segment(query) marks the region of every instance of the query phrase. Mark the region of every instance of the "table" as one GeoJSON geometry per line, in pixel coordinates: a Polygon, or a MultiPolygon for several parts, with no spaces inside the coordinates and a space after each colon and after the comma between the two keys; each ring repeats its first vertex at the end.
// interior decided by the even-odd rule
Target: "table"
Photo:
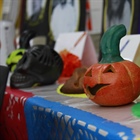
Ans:
{"type": "Polygon", "coordinates": [[[95,104],[87,98],[77,98],[61,95],[56,92],[58,84],[53,85],[35,88],[24,89],[24,91],[11,89],[12,88],[7,87],[3,106],[0,117],[0,135],[2,135],[3,139],[9,140],[28,140],[26,139],[33,140],[92,140],[96,139],[103,140],[133,140],[140,140],[140,119],[135,117],[131,112],[131,108],[135,103],[130,104],[125,106],[115,107],[102,107],[95,104]]]}

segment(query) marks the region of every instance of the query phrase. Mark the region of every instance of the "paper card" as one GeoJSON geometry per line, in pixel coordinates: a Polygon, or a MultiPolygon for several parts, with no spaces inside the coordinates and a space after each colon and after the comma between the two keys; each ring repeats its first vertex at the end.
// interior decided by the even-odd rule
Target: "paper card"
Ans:
{"type": "Polygon", "coordinates": [[[140,35],[127,35],[123,37],[120,42],[120,51],[121,55],[124,59],[132,61],[138,65],[140,66],[140,35]]]}
{"type": "Polygon", "coordinates": [[[90,36],[89,36],[87,32],[75,32],[71,33],[64,33],[60,34],[56,42],[54,49],[59,53],[64,50],[66,49],[66,50],[75,55],[78,56],[81,61],[83,65],[88,67],[98,62],[97,55],[95,48],[90,36]]]}

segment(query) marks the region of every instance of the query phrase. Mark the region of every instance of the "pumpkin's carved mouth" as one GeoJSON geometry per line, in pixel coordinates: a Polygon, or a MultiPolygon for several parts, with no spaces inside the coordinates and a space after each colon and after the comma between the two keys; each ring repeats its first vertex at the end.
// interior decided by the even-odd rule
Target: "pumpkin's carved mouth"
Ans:
{"type": "Polygon", "coordinates": [[[98,84],[93,87],[88,87],[90,86],[87,87],[89,91],[92,95],[96,95],[97,91],[104,87],[110,85],[108,84],[98,84]]]}

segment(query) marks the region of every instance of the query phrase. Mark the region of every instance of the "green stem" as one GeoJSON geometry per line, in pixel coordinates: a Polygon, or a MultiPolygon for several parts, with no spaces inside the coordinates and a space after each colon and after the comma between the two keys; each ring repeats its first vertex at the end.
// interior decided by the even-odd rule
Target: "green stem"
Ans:
{"type": "Polygon", "coordinates": [[[98,63],[110,63],[122,61],[124,60],[120,55],[119,45],[120,41],[121,38],[126,35],[126,30],[125,26],[121,24],[122,25],[115,25],[111,27],[106,31],[102,37],[100,45],[101,52],[102,54],[102,58],[100,62],[98,63]]]}

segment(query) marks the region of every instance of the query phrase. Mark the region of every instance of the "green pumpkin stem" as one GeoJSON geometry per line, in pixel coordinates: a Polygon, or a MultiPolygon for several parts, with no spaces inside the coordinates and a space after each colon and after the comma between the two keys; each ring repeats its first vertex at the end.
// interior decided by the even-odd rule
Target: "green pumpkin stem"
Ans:
{"type": "Polygon", "coordinates": [[[100,62],[98,63],[110,63],[122,61],[124,60],[120,55],[119,45],[120,43],[120,39],[124,36],[126,35],[126,30],[125,26],[121,24],[122,25],[115,25],[110,28],[106,31],[102,37],[100,45],[101,52],[102,54],[102,58],[100,62]]]}

